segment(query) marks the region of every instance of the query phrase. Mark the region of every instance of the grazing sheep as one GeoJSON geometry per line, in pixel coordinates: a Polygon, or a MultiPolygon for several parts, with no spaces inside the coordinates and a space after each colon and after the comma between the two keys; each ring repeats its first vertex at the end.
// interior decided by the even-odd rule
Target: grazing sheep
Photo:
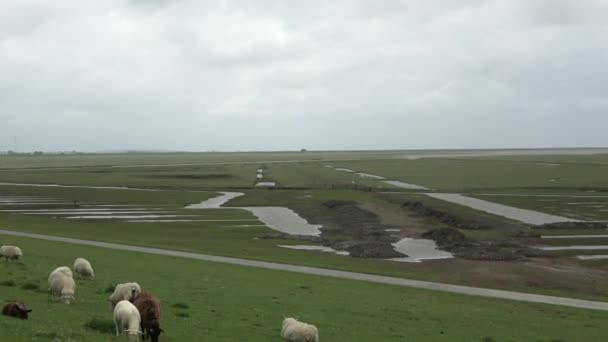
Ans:
{"type": "Polygon", "coordinates": [[[73,278],[73,274],[71,269],[69,267],[65,266],[60,266],[62,267],[58,267],[54,270],[58,273],[61,273],[65,275],[73,278]]]}
{"type": "Polygon", "coordinates": [[[112,311],[117,303],[123,300],[126,300],[131,302],[142,292],[140,285],[134,282],[130,282],[128,283],[120,284],[116,285],[115,289],[113,293],[108,300],[111,306],[112,311]]]}
{"type": "Polygon", "coordinates": [[[76,285],[74,280],[71,275],[71,271],[67,275],[66,268],[69,272],[69,268],[65,267],[59,267],[49,274],[48,283],[49,292],[51,295],[60,296],[61,300],[66,304],[70,304],[74,300],[75,294],[76,285]]]}
{"type": "Polygon", "coordinates": [[[312,325],[298,321],[293,318],[284,318],[282,326],[281,336],[285,341],[294,342],[319,342],[318,331],[316,327],[312,325]]]}
{"type": "Polygon", "coordinates": [[[83,258],[77,258],[74,262],[73,268],[75,273],[79,275],[84,278],[87,278],[94,279],[95,277],[93,269],[89,261],[83,258]]]}
{"type": "Polygon", "coordinates": [[[7,261],[10,260],[19,260],[21,259],[23,255],[22,251],[19,247],[15,246],[4,245],[6,246],[0,246],[0,258],[4,257],[7,261]]]}
{"type": "Polygon", "coordinates": [[[24,303],[19,301],[9,303],[4,306],[2,312],[2,314],[10,317],[20,318],[18,319],[27,320],[28,318],[28,313],[32,312],[32,310],[31,309],[27,309],[24,303]]]}
{"type": "Polygon", "coordinates": [[[141,316],[141,329],[144,335],[143,339],[145,340],[149,337],[152,342],[159,342],[159,335],[164,331],[160,328],[161,308],[160,301],[155,296],[150,293],[140,293],[135,299],[133,303],[138,310],[141,316]]]}
{"type": "Polygon", "coordinates": [[[126,300],[119,301],[114,309],[113,314],[117,337],[121,336],[123,333],[129,336],[129,341],[137,341],[142,333],[140,330],[141,318],[139,311],[132,303],[126,300]]]}

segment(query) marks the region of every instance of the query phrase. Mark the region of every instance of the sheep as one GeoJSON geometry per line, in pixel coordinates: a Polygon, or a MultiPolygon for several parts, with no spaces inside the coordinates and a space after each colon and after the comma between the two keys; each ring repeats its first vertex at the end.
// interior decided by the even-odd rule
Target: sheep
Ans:
{"type": "Polygon", "coordinates": [[[137,308],[130,302],[126,300],[119,301],[114,309],[113,314],[117,337],[121,336],[123,333],[128,335],[130,341],[137,341],[142,333],[140,329],[141,321],[141,317],[137,308]]]}
{"type": "Polygon", "coordinates": [[[55,269],[58,273],[61,273],[69,277],[73,278],[73,274],[71,269],[69,267],[65,266],[62,266],[55,269]]]}
{"type": "Polygon", "coordinates": [[[298,321],[293,318],[284,318],[282,326],[281,336],[285,341],[294,342],[319,342],[318,331],[316,327],[312,325],[298,321]]]}
{"type": "Polygon", "coordinates": [[[74,262],[73,269],[75,273],[79,275],[83,278],[87,278],[94,279],[95,277],[93,269],[89,261],[83,258],[77,258],[74,262]]]}
{"type": "Polygon", "coordinates": [[[27,308],[23,302],[17,301],[15,302],[9,303],[4,306],[2,310],[2,314],[6,316],[18,318],[23,320],[27,320],[28,318],[28,313],[32,312],[32,309],[27,309],[27,308]]]}
{"type": "Polygon", "coordinates": [[[138,310],[141,316],[141,329],[144,335],[143,340],[150,338],[152,342],[158,342],[159,336],[163,331],[160,327],[161,309],[160,301],[155,296],[150,293],[140,293],[135,299],[133,303],[138,310]]]}
{"type": "Polygon", "coordinates": [[[120,284],[116,285],[115,289],[113,293],[108,300],[109,304],[112,311],[116,305],[119,301],[126,300],[131,302],[142,292],[140,285],[134,282],[130,282],[128,283],[120,284]]]}
{"type": "Polygon", "coordinates": [[[4,257],[7,261],[10,260],[20,260],[23,256],[22,250],[18,247],[16,246],[12,246],[6,245],[0,247],[0,258],[4,257]]]}
{"type": "Polygon", "coordinates": [[[49,274],[48,282],[49,294],[51,295],[60,296],[62,302],[66,304],[70,304],[74,300],[75,296],[75,292],[76,286],[74,279],[65,272],[66,268],[68,270],[70,269],[66,267],[59,267],[49,274]]]}

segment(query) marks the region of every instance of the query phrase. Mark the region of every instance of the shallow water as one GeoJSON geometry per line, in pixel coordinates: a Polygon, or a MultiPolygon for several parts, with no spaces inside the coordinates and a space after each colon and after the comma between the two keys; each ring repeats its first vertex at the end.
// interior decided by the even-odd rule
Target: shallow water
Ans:
{"type": "Polygon", "coordinates": [[[0,206],[18,206],[39,205],[69,205],[74,203],[72,202],[21,202],[17,203],[15,202],[1,203],[0,201],[0,206]]]}
{"type": "Polygon", "coordinates": [[[113,186],[88,186],[70,185],[48,184],[19,183],[0,183],[0,185],[16,186],[39,187],[48,187],[71,188],[97,189],[125,190],[149,191],[171,191],[169,190],[152,189],[136,188],[127,187],[119,186],[121,187],[113,186]]]}
{"type": "Polygon", "coordinates": [[[405,189],[418,190],[430,190],[429,188],[419,185],[404,182],[391,180],[387,180],[389,181],[384,181],[382,182],[397,187],[405,189]]]}
{"type": "Polygon", "coordinates": [[[381,180],[385,179],[385,177],[374,175],[360,172],[356,174],[364,178],[369,178],[381,180]]]}
{"type": "Polygon", "coordinates": [[[541,246],[535,247],[535,248],[546,251],[551,251],[572,250],[608,250],[608,245],[594,245],[582,246],[578,246],[574,245],[576,246],[541,246]]]}
{"type": "MultiPolygon", "coordinates": [[[[302,235],[319,235],[321,226],[309,224],[308,222],[293,211],[284,207],[229,207],[232,209],[241,209],[249,211],[254,214],[257,218],[267,226],[275,230],[289,234],[302,235]]],[[[186,206],[189,209],[221,209],[224,204],[233,199],[244,195],[243,193],[235,192],[220,192],[221,195],[204,201],[198,204],[186,206]]]]}
{"type": "Polygon", "coordinates": [[[332,248],[324,246],[312,245],[277,245],[282,248],[283,248],[299,250],[316,251],[318,251],[330,253],[338,255],[349,256],[349,252],[345,251],[338,251],[332,248]]]}
{"type": "Polygon", "coordinates": [[[453,258],[452,254],[448,252],[437,249],[437,245],[433,240],[405,238],[394,244],[393,245],[396,251],[406,254],[409,257],[399,258],[393,258],[389,260],[401,262],[420,262],[424,260],[446,259],[453,258]]]}
{"type": "Polygon", "coordinates": [[[540,238],[547,239],[568,239],[587,238],[608,238],[608,235],[544,235],[540,238]]]}
{"type": "Polygon", "coordinates": [[[143,215],[97,215],[75,216],[66,216],[65,219],[100,219],[98,220],[107,219],[131,219],[166,218],[190,217],[195,216],[196,215],[151,215],[145,214],[143,215]]]}
{"type": "Polygon", "coordinates": [[[274,182],[259,182],[254,186],[259,187],[275,187],[276,185],[276,183],[274,182]]]}
{"type": "Polygon", "coordinates": [[[82,208],[78,209],[74,208],[75,209],[69,208],[55,208],[53,209],[16,209],[0,210],[2,212],[58,212],[69,211],[77,213],[78,212],[98,212],[115,211],[119,212],[134,211],[139,211],[156,210],[161,208],[128,208],[123,209],[105,208],[101,209],[97,208],[82,208]]]}
{"type": "Polygon", "coordinates": [[[54,212],[19,212],[14,214],[25,215],[57,215],[61,216],[68,215],[121,215],[129,215],[156,214],[160,214],[169,213],[169,211],[56,211],[54,212]]]}
{"type": "MultiPolygon", "coordinates": [[[[134,222],[143,223],[158,223],[165,222],[163,223],[174,222],[223,222],[246,221],[254,221],[251,219],[140,219],[136,220],[127,220],[126,222],[136,223],[134,222]]],[[[191,215],[185,215],[188,216],[193,216],[191,215]]],[[[178,217],[183,217],[182,215],[178,217]]]]}
{"type": "Polygon", "coordinates": [[[310,235],[315,236],[320,234],[321,225],[314,225],[310,224],[291,209],[283,207],[244,207],[240,208],[251,212],[262,222],[272,229],[285,233],[293,235],[310,235]]]}
{"type": "Polygon", "coordinates": [[[429,193],[425,195],[438,199],[449,202],[458,204],[478,210],[533,225],[538,225],[563,222],[578,222],[579,220],[570,218],[552,215],[536,211],[526,209],[522,209],[487,201],[458,194],[436,193],[429,193]]]}
{"type": "Polygon", "coordinates": [[[244,195],[244,193],[236,192],[219,192],[222,195],[208,199],[198,204],[189,205],[184,208],[189,209],[215,209],[222,208],[222,206],[228,202],[233,199],[244,195]]]}
{"type": "Polygon", "coordinates": [[[608,255],[581,255],[576,257],[579,259],[582,260],[603,260],[608,259],[608,255]]]}
{"type": "Polygon", "coordinates": [[[344,168],[335,168],[336,171],[341,171],[350,173],[354,173],[355,171],[350,169],[344,168]]]}

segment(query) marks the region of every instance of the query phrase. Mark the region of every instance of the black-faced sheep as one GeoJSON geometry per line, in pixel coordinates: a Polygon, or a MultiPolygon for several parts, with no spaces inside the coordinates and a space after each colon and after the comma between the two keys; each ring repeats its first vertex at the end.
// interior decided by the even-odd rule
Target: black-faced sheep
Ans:
{"type": "Polygon", "coordinates": [[[144,340],[149,337],[152,342],[159,342],[159,335],[164,331],[160,328],[161,308],[160,301],[153,295],[149,293],[142,293],[136,297],[133,303],[139,311],[141,316],[141,328],[144,335],[144,340]]]}
{"type": "Polygon", "coordinates": [[[18,318],[23,320],[27,320],[28,318],[28,314],[33,311],[32,310],[27,308],[23,302],[17,301],[15,302],[9,303],[4,306],[2,310],[2,314],[6,316],[18,318]]]}

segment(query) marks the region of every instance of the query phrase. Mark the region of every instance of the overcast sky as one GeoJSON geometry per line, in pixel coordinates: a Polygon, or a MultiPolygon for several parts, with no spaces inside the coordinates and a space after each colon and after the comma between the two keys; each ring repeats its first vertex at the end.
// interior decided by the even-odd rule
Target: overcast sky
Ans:
{"type": "Polygon", "coordinates": [[[420,0],[244,1],[154,0],[54,1],[0,0],[0,150],[13,149],[16,136],[18,150],[111,150],[124,149],[212,151],[216,150],[466,148],[578,146],[608,146],[608,1],[567,0],[420,0]]]}

